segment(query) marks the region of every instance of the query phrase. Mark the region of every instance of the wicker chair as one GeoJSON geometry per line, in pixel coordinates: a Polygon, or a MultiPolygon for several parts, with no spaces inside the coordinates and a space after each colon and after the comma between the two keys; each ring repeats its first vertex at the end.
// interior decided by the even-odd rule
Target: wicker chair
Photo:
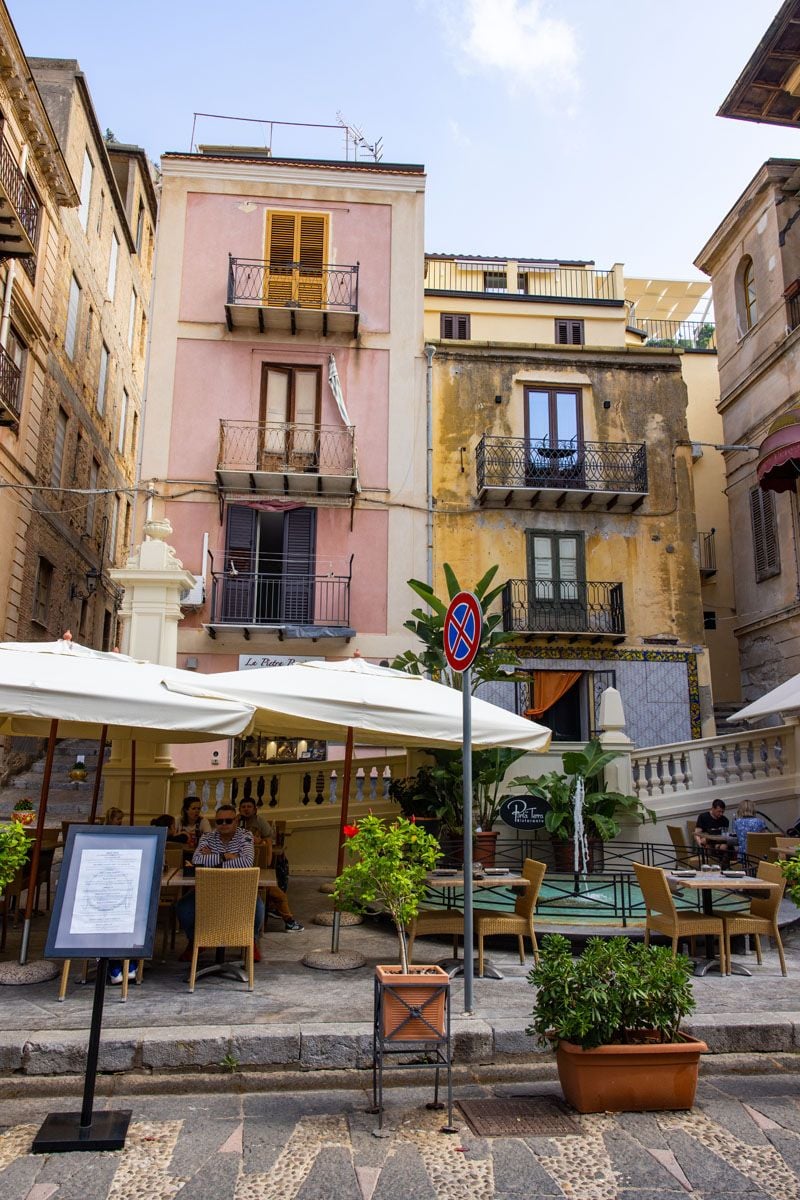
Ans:
{"type": "Polygon", "coordinates": [[[254,922],[260,872],[257,867],[218,870],[211,868],[196,868],[196,899],[194,939],[189,981],[189,991],[194,992],[200,946],[240,947],[247,962],[248,978],[248,991],[254,989],[254,922]]]}
{"type": "Polygon", "coordinates": [[[634,868],[647,910],[644,944],[649,945],[651,932],[656,932],[671,938],[673,956],[677,955],[678,942],[680,938],[694,939],[697,935],[710,934],[719,938],[720,954],[720,970],[722,974],[728,974],[724,924],[720,916],[708,916],[704,913],[677,911],[665,874],[661,868],[649,867],[640,863],[634,863],[634,868]]]}
{"type": "Polygon", "coordinates": [[[785,881],[779,864],[763,862],[758,865],[757,878],[781,885],[764,898],[753,897],[748,912],[723,914],[727,959],[730,964],[730,940],[732,936],[743,934],[753,934],[755,938],[757,962],[762,966],[761,933],[772,937],[776,943],[783,976],[788,975],[783,947],[777,922],[777,915],[785,887],[785,881]]]}
{"type": "Polygon", "coordinates": [[[676,866],[680,867],[700,869],[701,861],[698,853],[692,853],[690,847],[693,843],[686,844],[683,832],[679,826],[666,825],[674,849],[676,866]]]}
{"type": "Polygon", "coordinates": [[[459,937],[463,938],[464,930],[464,915],[461,910],[453,909],[424,909],[419,911],[417,915],[412,921],[408,935],[408,958],[412,960],[413,948],[415,940],[418,935],[431,934],[452,934],[454,958],[458,956],[458,949],[459,937]]]}
{"type": "Polygon", "coordinates": [[[504,934],[517,934],[520,961],[521,965],[525,963],[525,953],[524,938],[526,934],[531,940],[534,962],[538,964],[538,945],[534,928],[534,913],[546,867],[544,863],[531,859],[525,859],[521,873],[528,881],[528,886],[524,893],[516,898],[514,913],[502,913],[486,910],[476,910],[474,916],[475,928],[478,941],[478,975],[482,977],[484,970],[484,939],[489,936],[504,934]]]}
{"type": "Polygon", "coordinates": [[[791,857],[795,854],[796,848],[800,847],[800,838],[797,837],[775,836],[775,850],[779,858],[787,855],[791,857]]]}
{"type": "Polygon", "coordinates": [[[746,837],[746,850],[748,857],[759,859],[770,859],[771,854],[775,851],[776,845],[776,834],[769,832],[749,832],[746,837]]]}

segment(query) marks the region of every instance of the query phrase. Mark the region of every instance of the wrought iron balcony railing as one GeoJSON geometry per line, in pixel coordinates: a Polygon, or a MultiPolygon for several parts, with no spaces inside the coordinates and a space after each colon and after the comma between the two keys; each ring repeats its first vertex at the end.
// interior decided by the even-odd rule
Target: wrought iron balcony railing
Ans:
{"type": "Polygon", "coordinates": [[[504,631],[511,632],[551,634],[563,633],[595,635],[599,637],[623,637],[625,630],[622,582],[565,581],[509,579],[504,586],[502,600],[504,631]]]}
{"type": "Polygon", "coordinates": [[[647,336],[644,344],[649,346],[672,347],[690,351],[709,351],[716,350],[715,326],[714,322],[658,320],[646,318],[640,319],[631,318],[635,321],[635,327],[646,332],[647,336]]]}
{"type": "Polygon", "coordinates": [[[484,435],[478,444],[476,451],[476,472],[479,495],[487,489],[553,489],[618,496],[621,492],[643,497],[648,489],[646,445],[633,443],[578,442],[574,439],[568,440],[506,438],[484,435]]]}
{"type": "Polygon", "coordinates": [[[15,210],[18,219],[34,248],[36,243],[40,206],[39,202],[26,180],[14,158],[11,148],[3,136],[0,140],[0,182],[9,202],[15,210]]]}
{"type": "Polygon", "coordinates": [[[221,486],[240,490],[308,492],[347,494],[357,488],[357,468],[354,427],[314,425],[295,423],[263,423],[222,419],[220,428],[217,475],[221,486]]]}
{"type": "Polygon", "coordinates": [[[0,347],[0,425],[17,426],[21,412],[21,372],[4,348],[0,347]]]}
{"type": "Polygon", "coordinates": [[[581,300],[588,303],[622,303],[617,294],[615,274],[612,270],[599,270],[581,267],[541,265],[518,263],[515,269],[500,261],[428,255],[425,261],[425,292],[436,294],[499,296],[521,300],[581,300]]]}
{"type": "Polygon", "coordinates": [[[350,576],[320,575],[289,571],[268,571],[256,573],[228,572],[212,573],[211,610],[211,624],[228,624],[240,626],[277,626],[290,624],[348,628],[350,616],[350,576]]]}
{"type": "Polygon", "coordinates": [[[229,257],[228,304],[261,305],[268,307],[289,307],[351,312],[358,312],[358,285],[359,265],[310,265],[300,262],[285,262],[229,257]]]}
{"type": "Polygon", "coordinates": [[[700,571],[703,576],[711,576],[717,573],[715,542],[715,529],[712,528],[709,532],[698,532],[699,546],[699,563],[700,571]]]}
{"type": "Polygon", "coordinates": [[[787,302],[787,322],[789,330],[792,331],[800,325],[800,294],[790,298],[787,302]]]}

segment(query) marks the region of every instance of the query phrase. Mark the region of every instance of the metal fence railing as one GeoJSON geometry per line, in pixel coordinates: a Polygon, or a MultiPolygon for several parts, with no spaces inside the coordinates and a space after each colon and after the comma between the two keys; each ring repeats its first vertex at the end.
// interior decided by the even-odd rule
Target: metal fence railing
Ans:
{"type": "Polygon", "coordinates": [[[222,419],[220,423],[218,471],[249,472],[312,473],[352,477],[356,476],[355,427],[315,425],[295,423],[263,423],[222,419]]]}
{"type": "Polygon", "coordinates": [[[706,576],[710,576],[716,573],[717,567],[716,560],[715,537],[715,528],[708,531],[702,531],[698,532],[699,547],[699,563],[701,573],[706,576]]]}
{"type": "Polygon", "coordinates": [[[488,436],[484,435],[476,447],[476,469],[478,490],[489,487],[512,488],[561,488],[588,491],[602,491],[646,494],[648,489],[646,448],[644,444],[585,442],[544,439],[533,441],[525,439],[488,436]]]}
{"type": "Polygon", "coordinates": [[[12,423],[16,424],[19,419],[21,411],[21,372],[5,349],[0,346],[0,425],[12,423]]]}
{"type": "Polygon", "coordinates": [[[231,570],[212,574],[211,623],[262,626],[289,624],[340,627],[349,627],[350,613],[350,576],[310,574],[300,571],[265,571],[252,573],[231,570]]]}
{"type": "Polygon", "coordinates": [[[645,344],[651,346],[674,347],[691,351],[705,350],[705,351],[716,350],[715,324],[711,322],[661,320],[645,318],[636,321],[636,328],[643,330],[647,333],[645,344]]]}
{"type": "Polygon", "coordinates": [[[10,202],[14,208],[20,222],[34,247],[36,243],[40,206],[39,202],[20,169],[15,159],[9,143],[4,136],[0,138],[0,182],[10,202]]]}
{"type": "Polygon", "coordinates": [[[358,312],[358,287],[359,265],[333,265],[237,258],[229,256],[228,304],[261,305],[268,307],[286,307],[309,308],[333,311],[358,312]]]}
{"type": "Polygon", "coordinates": [[[425,256],[425,291],[434,294],[438,293],[466,295],[500,295],[526,297],[532,300],[574,299],[589,302],[621,300],[617,293],[614,271],[554,265],[542,266],[518,264],[513,267],[502,261],[497,262],[432,256],[425,256]]]}
{"type": "Polygon", "coordinates": [[[592,582],[580,580],[509,579],[504,586],[502,595],[503,629],[508,632],[545,633],[574,633],[623,636],[625,630],[622,582],[592,582]]]}

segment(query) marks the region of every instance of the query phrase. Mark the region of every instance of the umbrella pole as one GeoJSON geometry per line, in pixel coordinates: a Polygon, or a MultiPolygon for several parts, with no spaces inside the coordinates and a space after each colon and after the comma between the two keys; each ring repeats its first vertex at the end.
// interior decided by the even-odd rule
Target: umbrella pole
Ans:
{"type": "Polygon", "coordinates": [[[130,790],[130,811],[129,824],[133,827],[135,820],[135,794],[136,772],[136,743],[134,739],[131,742],[131,767],[130,790]]]}
{"type": "Polygon", "coordinates": [[[32,854],[26,899],[25,914],[19,960],[20,965],[26,965],[34,896],[36,888],[47,803],[48,799],[57,734],[58,720],[54,719],[51,723],[41,791],[36,831],[32,854]]]}
{"type": "Polygon", "coordinates": [[[104,761],[104,756],[107,742],[108,726],[102,725],[98,756],[98,760],[95,774],[89,822],[91,824],[95,824],[99,797],[99,793],[104,761]]]}
{"type": "MultiPolygon", "coordinates": [[[[351,726],[347,732],[340,812],[339,842],[337,855],[336,878],[341,874],[344,862],[344,828],[348,822],[349,800],[352,770],[354,734],[351,726]]],[[[334,906],[331,948],[331,953],[338,953],[339,947],[340,919],[340,911],[334,906]]]]}

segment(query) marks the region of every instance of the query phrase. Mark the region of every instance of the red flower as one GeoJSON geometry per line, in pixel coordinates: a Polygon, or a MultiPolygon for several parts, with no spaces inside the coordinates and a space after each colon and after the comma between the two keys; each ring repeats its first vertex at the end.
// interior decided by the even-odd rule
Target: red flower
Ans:
{"type": "Polygon", "coordinates": [[[416,816],[412,814],[410,818],[410,822],[413,824],[416,824],[417,818],[416,820],[416,816]]]}
{"type": "Polygon", "coordinates": [[[358,832],[358,825],[344,825],[343,830],[344,836],[347,838],[351,838],[355,836],[358,832]]]}

